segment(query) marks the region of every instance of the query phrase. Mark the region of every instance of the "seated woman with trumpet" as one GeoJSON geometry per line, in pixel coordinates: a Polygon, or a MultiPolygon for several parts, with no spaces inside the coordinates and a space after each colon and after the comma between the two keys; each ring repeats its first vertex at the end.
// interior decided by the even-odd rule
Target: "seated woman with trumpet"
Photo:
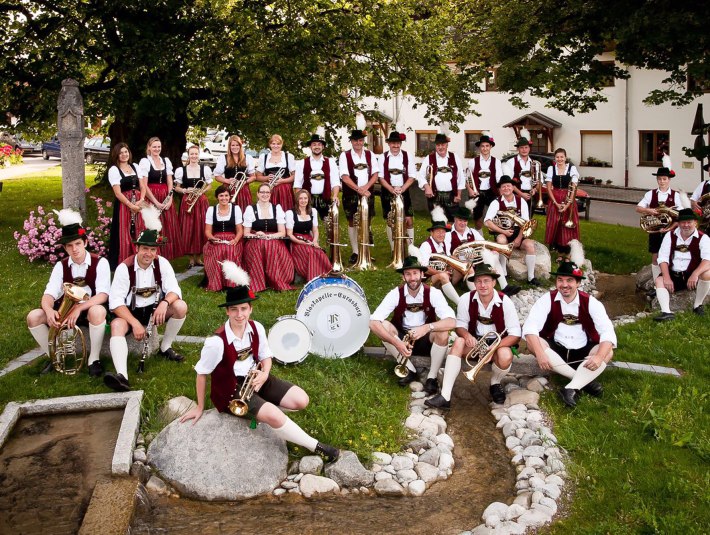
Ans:
{"type": "Polygon", "coordinates": [[[253,291],[258,292],[264,291],[268,287],[278,291],[292,290],[291,282],[294,278],[294,268],[293,259],[286,246],[285,215],[280,205],[274,205],[270,202],[271,190],[268,184],[262,183],[257,190],[258,200],[255,204],[248,206],[244,213],[244,234],[245,242],[243,254],[243,265],[251,277],[251,287],[253,291]]]}
{"type": "Polygon", "coordinates": [[[209,203],[205,195],[212,185],[212,171],[208,166],[199,163],[199,147],[192,145],[188,150],[188,162],[186,166],[177,168],[174,175],[175,191],[183,196],[179,212],[179,223],[181,243],[181,252],[190,256],[189,268],[203,265],[199,258],[202,253],[206,240],[204,222],[209,203]]]}
{"type": "Polygon", "coordinates": [[[498,275],[489,264],[484,263],[477,266],[475,274],[467,279],[474,283],[476,289],[463,295],[457,305],[456,332],[458,336],[446,360],[443,382],[440,394],[425,401],[425,406],[448,409],[451,405],[452,390],[464,359],[472,368],[463,374],[473,383],[480,369],[489,361],[493,360],[490,392],[494,402],[500,404],[505,402],[506,397],[501,381],[510,370],[513,358],[512,348],[520,341],[521,329],[518,315],[515,306],[509,297],[501,292],[496,292],[495,286],[498,275]],[[496,338],[494,342],[489,342],[490,337],[496,338]]]}
{"type": "Polygon", "coordinates": [[[567,157],[565,149],[559,148],[554,152],[555,164],[549,167],[547,171],[547,180],[548,203],[546,212],[547,222],[545,237],[545,242],[551,249],[559,251],[562,256],[569,256],[570,250],[569,242],[575,239],[580,240],[578,211],[576,201],[576,191],[579,178],[579,174],[575,166],[567,162],[567,157]]]}
{"type": "Polygon", "coordinates": [[[295,173],[295,159],[290,153],[282,151],[283,143],[283,139],[279,134],[275,134],[270,137],[269,144],[270,152],[263,155],[256,169],[256,180],[268,184],[272,187],[272,203],[280,205],[285,212],[292,209],[294,205],[294,198],[292,189],[295,173]]]}
{"type": "Polygon", "coordinates": [[[291,252],[293,259],[295,271],[307,281],[331,271],[331,263],[324,251],[318,244],[319,233],[318,228],[318,216],[316,211],[311,205],[311,198],[308,190],[302,189],[296,194],[296,206],[285,213],[286,225],[286,231],[291,243],[291,252]]]}
{"type": "Polygon", "coordinates": [[[197,405],[180,418],[181,424],[193,419],[195,425],[204,412],[207,378],[211,375],[210,398],[217,411],[225,413],[229,412],[240,417],[250,414],[259,422],[269,425],[278,437],[322,455],[329,461],[335,461],[340,453],[337,448],[320,442],[309,435],[281,410],[301,410],[308,406],[309,398],[305,391],[297,386],[270,374],[273,357],[263,325],[251,319],[253,308],[252,302],[258,298],[249,286],[250,281],[247,273],[231,262],[224,262],[225,277],[235,286],[227,290],[225,302],[217,306],[225,308],[228,321],[206,340],[195,368],[197,405]]]}
{"type": "MultiPolygon", "coordinates": [[[[497,243],[504,244],[512,244],[513,248],[523,249],[526,253],[525,262],[527,269],[528,283],[534,286],[539,286],[540,282],[535,278],[535,267],[536,263],[535,244],[531,237],[537,226],[537,222],[531,218],[528,209],[528,204],[513,192],[514,183],[510,176],[504,175],[500,180],[498,185],[501,195],[496,199],[492,201],[484,218],[484,223],[494,236],[497,243]]],[[[507,272],[507,262],[501,256],[501,266],[504,272],[507,272]]]]}
{"type": "Polygon", "coordinates": [[[241,210],[238,205],[230,203],[231,195],[228,184],[221,184],[215,191],[215,196],[218,201],[217,205],[209,208],[205,216],[205,235],[207,242],[204,246],[203,250],[205,262],[205,274],[207,278],[207,291],[221,291],[232,283],[224,279],[221,263],[225,261],[230,261],[240,265],[242,261],[243,241],[241,240],[243,233],[243,223],[241,210]]]}
{"type": "Polygon", "coordinates": [[[233,135],[229,137],[227,145],[227,154],[219,157],[214,172],[215,180],[221,183],[228,184],[230,188],[231,198],[231,202],[238,205],[243,212],[252,202],[252,195],[248,185],[255,180],[255,163],[252,157],[245,152],[244,145],[242,140],[238,135],[233,135]]]}

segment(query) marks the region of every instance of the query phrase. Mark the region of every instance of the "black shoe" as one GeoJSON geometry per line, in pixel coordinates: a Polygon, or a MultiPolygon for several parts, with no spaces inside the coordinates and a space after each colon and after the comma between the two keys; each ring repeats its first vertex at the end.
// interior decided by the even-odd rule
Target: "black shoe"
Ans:
{"type": "Polygon", "coordinates": [[[501,291],[506,295],[510,297],[514,295],[515,295],[521,291],[521,287],[514,285],[507,285],[506,288],[501,291]]]}
{"type": "Polygon", "coordinates": [[[654,320],[655,321],[659,322],[668,321],[675,319],[675,314],[671,313],[662,312],[662,313],[655,317],[654,320]]]}
{"type": "Polygon", "coordinates": [[[358,254],[356,253],[352,253],[349,259],[349,264],[353,264],[357,263],[358,259],[358,254]]]}
{"type": "Polygon", "coordinates": [[[408,370],[408,375],[398,380],[398,384],[401,386],[405,386],[409,384],[418,379],[418,377],[417,373],[412,371],[408,370]]]}
{"type": "Polygon", "coordinates": [[[603,385],[597,381],[593,381],[588,384],[581,389],[588,394],[595,397],[601,397],[603,392],[603,385]]]}
{"type": "Polygon", "coordinates": [[[49,361],[45,366],[40,372],[40,375],[46,375],[46,374],[54,372],[55,370],[53,363],[50,359],[49,361]]]}
{"type": "Polygon", "coordinates": [[[565,388],[561,388],[559,392],[560,397],[566,406],[572,408],[576,407],[577,394],[577,390],[565,388]]]}
{"type": "Polygon", "coordinates": [[[328,462],[333,462],[337,460],[340,454],[340,450],[330,445],[318,442],[316,447],[315,452],[325,457],[328,462]]]}
{"type": "Polygon", "coordinates": [[[130,386],[128,380],[121,374],[116,374],[109,372],[104,375],[104,382],[106,386],[116,391],[121,392],[130,391],[130,386]]]}
{"type": "Polygon", "coordinates": [[[451,405],[450,402],[446,400],[443,396],[439,394],[431,398],[424,401],[424,404],[429,407],[443,409],[449,409],[451,405]]]}
{"type": "Polygon", "coordinates": [[[436,394],[438,391],[438,384],[437,379],[433,378],[427,378],[424,385],[424,391],[428,394],[436,394]]]}
{"type": "Polygon", "coordinates": [[[538,279],[534,277],[528,281],[528,284],[532,286],[538,287],[542,285],[538,279]]]}
{"type": "Polygon", "coordinates": [[[95,378],[98,377],[102,376],[104,371],[103,367],[100,361],[98,360],[89,365],[88,369],[89,373],[90,376],[95,378]]]}
{"type": "Polygon", "coordinates": [[[171,361],[180,362],[184,361],[184,356],[179,354],[171,347],[164,351],[160,350],[157,352],[162,356],[171,361]]]}
{"type": "Polygon", "coordinates": [[[699,305],[699,306],[694,308],[692,312],[699,316],[703,316],[704,314],[704,305],[699,305]]]}
{"type": "Polygon", "coordinates": [[[495,403],[499,404],[503,404],[506,399],[506,395],[503,387],[499,384],[490,385],[490,393],[492,398],[495,403]]]}
{"type": "Polygon", "coordinates": [[[656,297],[656,290],[654,287],[646,292],[646,296],[650,299],[652,299],[656,297]]]}

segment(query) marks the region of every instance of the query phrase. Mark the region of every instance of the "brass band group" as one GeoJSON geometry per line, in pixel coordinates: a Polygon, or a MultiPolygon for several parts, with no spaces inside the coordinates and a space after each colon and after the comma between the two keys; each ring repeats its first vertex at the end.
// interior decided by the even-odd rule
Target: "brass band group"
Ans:
{"type": "MultiPolygon", "coordinates": [[[[129,391],[128,335],[144,345],[139,372],[144,370],[150,337],[157,326],[166,325],[158,354],[178,363],[184,359],[172,346],[189,312],[170,260],[188,254],[191,266],[205,264],[206,291],[226,291],[223,304],[228,319],[206,340],[196,367],[197,406],[181,419],[198,421],[203,411],[209,375],[211,403],[220,411],[242,416],[249,414],[273,427],[280,437],[335,460],[339,450],[308,435],[280,409],[302,410],[310,400],[301,388],[271,375],[273,353],[264,326],[251,318],[258,292],[292,290],[296,273],[308,281],[346,270],[340,256],[339,210],[346,212],[352,270],[374,269],[372,225],[376,183],[380,185],[381,204],[392,255],[391,267],[402,275],[403,284],[391,290],[370,316],[369,327],[396,361],[400,386],[419,378],[410,356],[427,355],[431,360],[424,384],[428,407],[450,408],[453,385],[466,361],[465,377],[472,383],[483,365],[492,360],[490,395],[496,404],[507,398],[501,381],[510,370],[517,347],[522,338],[540,366],[569,379],[559,391],[564,404],[574,408],[581,392],[600,397],[603,387],[597,379],[611,359],[618,339],[602,303],[579,288],[585,276],[575,251],[580,239],[576,195],[579,174],[560,148],[546,174],[530,155],[530,140],[523,135],[516,144],[518,154],[503,164],[490,154],[495,140],[484,134],[477,144],[481,154],[463,165],[458,155],[448,151],[448,138],[438,133],[434,150],[416,170],[413,157],[401,149],[405,136],[393,131],[386,140],[390,149],[379,157],[364,147],[365,132],[356,129],[350,133],[351,148],[335,159],[324,155],[326,141],[315,133],[306,143],[311,155],[297,162],[283,147],[283,140],[276,134],[269,141],[270,152],[254,158],[246,154],[241,138],[232,135],[213,172],[199,161],[199,147],[189,147],[187,164],[174,169],[156,137],[148,140],[146,157],[135,166],[128,145],[119,142],[112,150],[109,180],[116,197],[108,260],[86,251],[86,231],[77,212],[61,210],[62,245],[68,256],[55,265],[39,306],[26,317],[30,332],[50,358],[49,368],[70,374],[80,369],[67,358],[82,332],[74,326],[89,325],[88,370],[113,390],[129,391]],[[512,296],[521,290],[507,281],[507,260],[514,248],[523,250],[528,286],[537,287],[534,207],[543,205],[543,193],[547,194],[545,243],[559,254],[559,266],[551,271],[555,288],[538,298],[522,325],[512,296]],[[411,188],[421,188],[432,213],[429,235],[415,248],[411,188]],[[110,348],[114,371],[105,373],[99,358],[108,317],[110,321],[110,348]],[[482,233],[484,225],[494,238],[487,240],[482,233]],[[249,185],[258,181],[254,200],[249,185]],[[174,193],[183,197],[176,211],[174,193]],[[212,191],[217,203],[210,205],[208,197],[212,191]]],[[[702,302],[710,289],[710,239],[698,229],[698,209],[710,221],[710,182],[703,182],[692,195],[692,206],[684,207],[684,196],[670,188],[671,170],[661,167],[656,174],[659,188],[649,192],[637,206],[648,234],[661,320],[672,319],[669,294],[687,288],[696,292],[694,312],[704,314],[702,302]]]]}

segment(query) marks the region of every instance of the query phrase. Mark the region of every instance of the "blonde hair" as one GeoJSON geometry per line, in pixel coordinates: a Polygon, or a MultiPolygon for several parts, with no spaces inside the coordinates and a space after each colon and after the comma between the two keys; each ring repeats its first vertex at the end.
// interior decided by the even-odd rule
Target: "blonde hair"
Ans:
{"type": "Polygon", "coordinates": [[[246,167],[246,154],[244,148],[244,144],[241,138],[237,135],[233,135],[228,138],[227,144],[227,150],[226,159],[228,167],[246,167]],[[239,155],[238,160],[235,161],[231,149],[231,145],[233,141],[237,141],[240,145],[239,155]]]}
{"type": "Polygon", "coordinates": [[[151,155],[149,154],[150,146],[155,142],[161,142],[161,146],[162,144],[161,139],[156,136],[154,136],[150,138],[149,139],[146,146],[146,155],[151,155]]]}
{"type": "Polygon", "coordinates": [[[269,145],[273,142],[275,141],[283,145],[283,139],[279,134],[275,134],[271,136],[269,140],[269,145]]]}

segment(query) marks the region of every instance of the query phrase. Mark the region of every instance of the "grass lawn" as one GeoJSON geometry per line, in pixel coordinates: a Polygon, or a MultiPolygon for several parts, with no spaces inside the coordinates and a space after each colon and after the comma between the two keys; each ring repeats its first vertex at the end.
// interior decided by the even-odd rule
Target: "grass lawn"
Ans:
{"type": "MultiPolygon", "coordinates": [[[[541,403],[555,421],[555,430],[561,445],[569,451],[572,460],[567,470],[576,492],[565,517],[546,530],[553,533],[703,533],[709,524],[710,496],[709,446],[707,341],[710,337],[710,321],[685,313],[670,325],[658,325],[648,319],[620,328],[616,359],[677,367],[685,373],[679,378],[611,369],[604,374],[605,396],[601,399],[585,398],[572,413],[563,408],[552,392],[544,395],[541,403]]],[[[396,451],[406,439],[401,424],[406,415],[407,390],[396,387],[391,365],[358,355],[345,360],[327,361],[311,357],[298,366],[277,366],[276,373],[303,386],[312,399],[310,408],[292,417],[321,440],[354,450],[364,459],[374,450],[396,451]]],[[[57,170],[40,176],[8,181],[0,197],[0,263],[5,280],[5,297],[1,300],[0,367],[35,345],[24,323],[25,314],[38,303],[51,269],[48,265],[31,264],[19,255],[12,235],[35,206],[61,207],[61,181],[57,170]]],[[[146,391],[143,413],[143,432],[155,433],[165,425],[157,410],[165,400],[177,395],[194,396],[194,366],[199,357],[200,346],[186,344],[177,348],[188,358],[182,365],[151,358],[142,377],[131,373],[132,386],[146,391]]],[[[649,261],[644,233],[635,228],[581,221],[581,234],[594,267],[603,272],[624,274],[636,271],[649,261]]],[[[39,376],[40,362],[0,378],[0,409],[9,401],[108,391],[100,381],[91,380],[85,373],[77,377],[39,376]]],[[[207,293],[197,287],[199,276],[181,283],[190,311],[182,333],[203,336],[213,331],[225,318],[223,310],[216,308],[222,295],[207,293]]],[[[294,314],[298,291],[281,293],[266,291],[257,300],[255,318],[270,327],[280,315],[294,314]]],[[[371,310],[400,279],[397,274],[381,268],[375,272],[349,274],[365,289],[371,310]]],[[[374,226],[377,266],[386,266],[389,257],[382,214],[378,213],[374,226]]],[[[415,222],[417,239],[425,237],[429,219],[420,214],[415,222]]],[[[92,192],[109,200],[113,197],[107,187],[92,186],[92,192]]],[[[539,216],[540,225],[534,238],[542,241],[545,220],[539,216]]],[[[186,267],[186,258],[173,262],[178,273],[186,267]]],[[[137,358],[130,357],[128,371],[136,370],[137,358]]],[[[94,173],[89,171],[86,185],[91,185],[94,173]]],[[[380,343],[371,335],[367,344],[380,343]]]]}

